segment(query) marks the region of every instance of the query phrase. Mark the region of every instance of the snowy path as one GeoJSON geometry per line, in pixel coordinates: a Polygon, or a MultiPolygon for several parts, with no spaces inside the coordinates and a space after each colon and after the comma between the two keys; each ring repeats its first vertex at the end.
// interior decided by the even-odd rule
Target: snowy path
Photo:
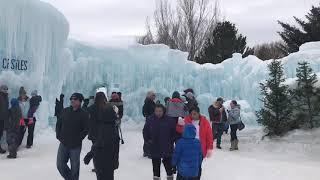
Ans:
{"type": "MultiPolygon", "coordinates": [[[[204,162],[204,173],[202,180],[215,180],[213,179],[225,180],[319,180],[320,160],[320,155],[319,130],[317,136],[311,133],[304,136],[300,135],[290,137],[278,140],[260,142],[257,134],[257,130],[248,130],[241,133],[240,138],[242,142],[240,147],[242,151],[236,152],[231,152],[227,151],[228,144],[228,136],[224,137],[223,150],[216,150],[212,158],[204,162]],[[301,138],[309,140],[306,144],[302,143],[301,138]],[[309,137],[317,138],[315,140],[309,137]]],[[[35,140],[37,145],[32,149],[28,150],[23,148],[19,153],[19,158],[15,160],[7,160],[4,155],[0,157],[0,167],[1,171],[0,176],[0,180],[19,180],[23,179],[32,180],[57,180],[61,179],[56,169],[55,165],[56,153],[58,144],[52,131],[38,135],[35,140]]],[[[116,173],[116,180],[148,180],[152,179],[151,161],[141,157],[141,144],[142,146],[141,133],[137,130],[129,130],[125,132],[126,145],[121,146],[120,163],[120,168],[116,173]]],[[[91,166],[81,165],[81,180],[95,180],[94,174],[90,172],[91,166]]],[[[89,148],[90,143],[86,142],[82,152],[83,156],[89,148]]]]}

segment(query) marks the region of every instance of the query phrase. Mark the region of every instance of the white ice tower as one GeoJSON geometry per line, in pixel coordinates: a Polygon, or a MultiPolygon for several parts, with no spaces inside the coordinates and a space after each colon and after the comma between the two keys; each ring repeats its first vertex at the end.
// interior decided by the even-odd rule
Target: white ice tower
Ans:
{"type": "Polygon", "coordinates": [[[52,105],[49,106],[48,102],[53,102],[57,93],[61,92],[62,83],[65,76],[64,71],[70,59],[65,57],[67,54],[65,48],[64,50],[69,31],[69,25],[65,17],[51,5],[37,0],[0,0],[0,58],[1,62],[0,73],[0,84],[5,84],[9,86],[10,90],[10,97],[18,97],[18,87],[24,86],[28,92],[29,96],[32,90],[37,89],[44,99],[39,114],[42,123],[45,127],[48,111],[52,109],[52,105]]]}

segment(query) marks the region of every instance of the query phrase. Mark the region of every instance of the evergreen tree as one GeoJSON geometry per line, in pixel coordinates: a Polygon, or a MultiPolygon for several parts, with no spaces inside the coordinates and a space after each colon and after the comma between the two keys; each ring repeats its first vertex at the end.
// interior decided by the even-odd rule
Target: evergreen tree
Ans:
{"type": "Polygon", "coordinates": [[[282,50],[287,54],[298,51],[300,46],[305,43],[308,42],[316,41],[320,41],[320,6],[318,7],[313,6],[309,13],[306,16],[306,21],[304,21],[296,17],[294,17],[295,20],[301,28],[279,21],[277,22],[282,26],[283,30],[283,31],[278,33],[279,34],[285,43],[285,45],[281,45],[281,50],[282,50]]]}
{"type": "Polygon", "coordinates": [[[213,31],[212,35],[206,42],[200,53],[200,55],[196,58],[196,62],[200,63],[201,64],[208,63],[217,64],[222,62],[226,59],[231,58],[233,53],[239,53],[243,54],[246,49],[246,37],[241,34],[238,34],[238,30],[234,24],[228,21],[224,21],[226,22],[219,22],[213,31]]]}
{"type": "Polygon", "coordinates": [[[258,119],[258,123],[262,124],[268,132],[267,136],[268,135],[282,135],[287,132],[295,128],[294,123],[291,119],[292,109],[291,103],[289,98],[290,94],[287,86],[282,84],[285,80],[283,71],[283,67],[280,61],[274,60],[268,65],[269,73],[269,79],[267,79],[265,83],[260,83],[262,97],[261,101],[263,102],[263,108],[257,112],[258,119]]]}
{"type": "Polygon", "coordinates": [[[308,62],[300,62],[299,64],[298,62],[297,75],[297,87],[294,91],[293,89],[294,94],[294,98],[296,101],[297,106],[296,110],[298,111],[297,115],[297,119],[299,122],[299,120],[304,122],[303,119],[307,123],[310,128],[314,128],[317,124],[316,119],[319,115],[320,111],[319,110],[318,97],[318,89],[314,86],[318,82],[317,77],[317,76],[313,71],[308,62]],[[305,117],[302,119],[300,118],[305,117]]]}

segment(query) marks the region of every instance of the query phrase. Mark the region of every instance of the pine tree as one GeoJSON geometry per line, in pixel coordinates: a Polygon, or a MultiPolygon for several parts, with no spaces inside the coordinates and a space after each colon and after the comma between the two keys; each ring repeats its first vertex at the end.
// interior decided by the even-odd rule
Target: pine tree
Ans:
{"type": "Polygon", "coordinates": [[[207,40],[198,57],[196,57],[196,62],[200,63],[201,64],[208,63],[217,64],[222,62],[226,59],[231,58],[233,53],[239,53],[243,54],[246,49],[246,37],[241,34],[238,34],[238,30],[234,24],[228,21],[223,21],[225,22],[219,22],[213,31],[212,36],[208,39],[207,40]]]}
{"type": "Polygon", "coordinates": [[[300,62],[299,64],[298,62],[297,75],[297,83],[298,83],[297,87],[294,91],[293,89],[294,94],[294,98],[296,101],[297,106],[296,109],[298,111],[297,116],[297,120],[303,121],[303,118],[310,128],[314,128],[317,123],[315,122],[320,113],[317,94],[318,90],[315,85],[318,81],[317,76],[313,71],[308,62],[300,62]]]}
{"type": "Polygon", "coordinates": [[[268,132],[267,136],[268,135],[272,136],[273,135],[282,135],[294,128],[294,122],[291,120],[292,108],[289,97],[291,97],[287,86],[282,83],[285,81],[283,70],[283,67],[280,61],[274,60],[268,65],[269,73],[269,78],[264,83],[260,83],[262,97],[263,106],[261,110],[257,112],[258,119],[258,123],[262,124],[268,132]]]}
{"type": "Polygon", "coordinates": [[[298,51],[300,46],[305,43],[308,42],[316,41],[320,41],[320,6],[316,7],[312,5],[312,8],[308,14],[306,16],[307,21],[304,21],[296,17],[294,17],[295,20],[301,28],[279,21],[277,22],[282,26],[283,30],[283,31],[278,33],[286,44],[281,46],[280,48],[287,54],[298,51]]]}

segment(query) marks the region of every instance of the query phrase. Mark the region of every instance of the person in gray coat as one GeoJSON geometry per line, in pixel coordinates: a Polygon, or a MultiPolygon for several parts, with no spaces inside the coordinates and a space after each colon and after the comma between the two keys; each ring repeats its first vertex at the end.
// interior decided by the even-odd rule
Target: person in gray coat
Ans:
{"type": "Polygon", "coordinates": [[[231,146],[230,151],[238,150],[238,142],[237,134],[238,126],[241,121],[240,116],[240,105],[236,102],[238,101],[232,100],[230,104],[231,109],[229,110],[228,111],[228,123],[230,124],[231,130],[231,146]]]}

